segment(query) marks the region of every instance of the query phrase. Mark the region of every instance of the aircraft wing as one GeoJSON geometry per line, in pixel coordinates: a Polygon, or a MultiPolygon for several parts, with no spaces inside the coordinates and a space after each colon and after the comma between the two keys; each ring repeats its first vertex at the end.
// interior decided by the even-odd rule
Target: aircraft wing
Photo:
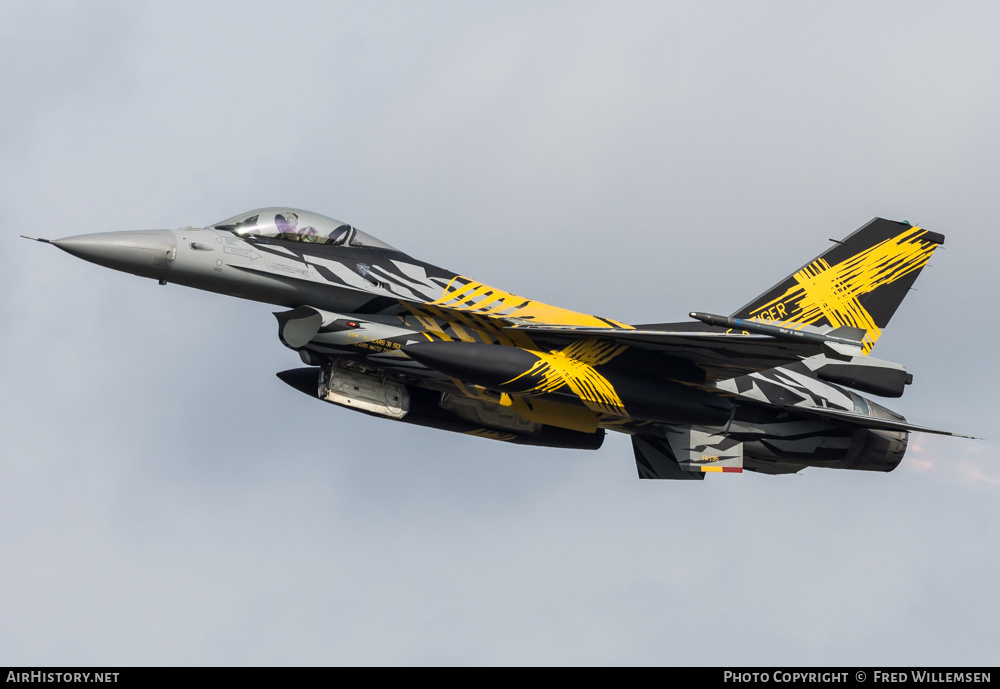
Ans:
{"type": "Polygon", "coordinates": [[[771,336],[726,332],[720,329],[709,331],[658,330],[538,325],[516,325],[504,330],[525,332],[537,341],[562,344],[583,338],[594,338],[661,353],[667,356],[692,362],[704,370],[710,380],[726,379],[752,372],[770,369],[824,353],[823,345],[815,342],[782,340],[771,336]]]}
{"type": "Polygon", "coordinates": [[[880,417],[863,415],[843,410],[827,408],[793,406],[786,409],[795,413],[838,421],[875,430],[904,431],[913,431],[972,439],[982,439],[974,437],[937,429],[912,424],[902,421],[893,420],[880,417]]]}

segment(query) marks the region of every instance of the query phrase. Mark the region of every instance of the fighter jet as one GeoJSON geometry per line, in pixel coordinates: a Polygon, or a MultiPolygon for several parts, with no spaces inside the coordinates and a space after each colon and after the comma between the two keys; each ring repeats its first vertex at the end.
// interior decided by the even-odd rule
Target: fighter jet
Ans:
{"type": "Polygon", "coordinates": [[[201,228],[96,233],[44,241],[92,263],[152,279],[285,307],[275,314],[280,342],[298,353],[305,367],[278,372],[278,378],[309,396],[346,409],[388,419],[517,444],[580,449],[599,449],[608,430],[630,434],[640,479],[703,479],[707,473],[791,474],[812,467],[890,472],[902,461],[910,431],[958,435],[917,425],[857,392],[899,398],[913,378],[902,365],[874,358],[869,353],[944,236],[907,223],[875,218],[728,316],[691,312],[687,322],[634,325],[536,302],[419,260],[346,223],[296,208],[262,208],[201,228]]]}

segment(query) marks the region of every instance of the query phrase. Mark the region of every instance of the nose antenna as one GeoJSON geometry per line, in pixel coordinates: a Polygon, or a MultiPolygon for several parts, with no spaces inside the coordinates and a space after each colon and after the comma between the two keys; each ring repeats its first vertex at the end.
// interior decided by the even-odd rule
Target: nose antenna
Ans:
{"type": "Polygon", "coordinates": [[[33,237],[25,235],[19,235],[23,238],[44,243],[54,243],[49,239],[33,237]]]}

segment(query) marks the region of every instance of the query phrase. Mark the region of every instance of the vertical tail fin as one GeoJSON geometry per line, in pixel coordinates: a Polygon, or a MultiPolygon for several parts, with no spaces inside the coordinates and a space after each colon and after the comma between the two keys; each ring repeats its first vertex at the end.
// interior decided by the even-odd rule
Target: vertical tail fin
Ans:
{"type": "Polygon", "coordinates": [[[936,248],[944,243],[944,236],[909,224],[876,218],[732,314],[736,318],[776,322],[787,326],[806,325],[837,328],[844,326],[863,329],[865,333],[863,350],[868,353],[936,248]]]}

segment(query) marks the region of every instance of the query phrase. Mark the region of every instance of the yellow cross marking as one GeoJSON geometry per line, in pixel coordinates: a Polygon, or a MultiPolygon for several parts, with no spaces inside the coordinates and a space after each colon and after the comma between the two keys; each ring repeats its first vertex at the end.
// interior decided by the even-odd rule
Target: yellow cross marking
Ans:
{"type": "Polygon", "coordinates": [[[919,239],[926,232],[918,227],[913,227],[893,238],[888,239],[831,267],[825,260],[817,259],[794,274],[795,284],[782,295],[751,312],[751,317],[770,321],[775,320],[774,314],[778,314],[782,325],[811,325],[826,320],[832,327],[849,326],[867,330],[863,349],[867,354],[882,333],[873,318],[860,302],[859,298],[918,270],[926,264],[937,245],[919,239]]]}
{"type": "Polygon", "coordinates": [[[539,359],[528,370],[503,384],[508,385],[522,378],[540,377],[542,381],[531,388],[530,392],[541,394],[551,393],[566,385],[592,411],[620,416],[628,416],[622,401],[610,381],[593,368],[608,362],[625,350],[626,346],[601,342],[593,337],[572,343],[562,350],[553,350],[547,353],[532,351],[539,359]]]}

